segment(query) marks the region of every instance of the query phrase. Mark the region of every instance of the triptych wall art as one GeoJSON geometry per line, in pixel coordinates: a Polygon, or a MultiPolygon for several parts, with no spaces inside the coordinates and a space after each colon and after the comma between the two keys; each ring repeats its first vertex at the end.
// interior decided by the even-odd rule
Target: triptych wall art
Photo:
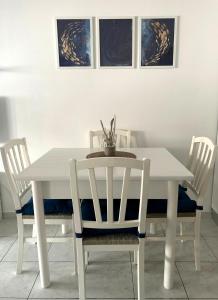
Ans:
{"type": "Polygon", "coordinates": [[[131,17],[113,18],[105,17],[103,18],[80,18],[56,19],[57,38],[58,50],[58,65],[62,68],[93,68],[97,67],[102,68],[170,68],[175,67],[176,55],[176,39],[177,17],[141,17],[135,18],[131,17]]]}

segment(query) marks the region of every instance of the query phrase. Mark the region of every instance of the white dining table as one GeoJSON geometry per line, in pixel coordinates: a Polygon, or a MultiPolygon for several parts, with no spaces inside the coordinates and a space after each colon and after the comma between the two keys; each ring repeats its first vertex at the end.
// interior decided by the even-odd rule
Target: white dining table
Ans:
{"type": "MultiPolygon", "coordinates": [[[[41,285],[43,289],[50,285],[50,277],[48,260],[43,201],[43,199],[51,198],[62,199],[71,198],[70,194],[69,177],[69,160],[73,158],[77,160],[85,159],[88,153],[97,151],[99,149],[79,148],[53,148],[37,160],[16,177],[17,179],[28,180],[32,181],[32,187],[34,210],[37,234],[37,245],[39,264],[41,285]]],[[[193,176],[191,172],[165,148],[127,148],[121,150],[134,153],[138,159],[147,158],[151,159],[150,172],[150,187],[149,198],[168,198],[167,211],[167,219],[165,249],[164,280],[163,284],[166,289],[171,289],[173,284],[175,261],[176,230],[178,197],[178,186],[181,181],[186,180],[192,180],[193,176]]],[[[88,173],[81,174],[80,189],[81,198],[90,197],[88,173]]],[[[138,198],[137,190],[140,184],[139,177],[139,173],[131,173],[131,185],[129,198],[138,198]]],[[[99,178],[99,197],[105,197],[104,182],[104,174],[99,171],[96,175],[97,181],[99,178]]],[[[114,181],[116,185],[114,189],[114,197],[120,197],[119,183],[122,177],[118,170],[114,175],[114,181]]]]}

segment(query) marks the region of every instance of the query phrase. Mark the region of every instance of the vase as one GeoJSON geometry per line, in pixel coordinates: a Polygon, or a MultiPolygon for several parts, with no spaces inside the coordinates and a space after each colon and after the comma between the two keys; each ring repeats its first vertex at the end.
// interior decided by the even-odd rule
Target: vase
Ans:
{"type": "Polygon", "coordinates": [[[110,146],[104,146],[104,152],[105,156],[110,157],[111,156],[115,156],[116,150],[116,146],[114,145],[110,146]]]}

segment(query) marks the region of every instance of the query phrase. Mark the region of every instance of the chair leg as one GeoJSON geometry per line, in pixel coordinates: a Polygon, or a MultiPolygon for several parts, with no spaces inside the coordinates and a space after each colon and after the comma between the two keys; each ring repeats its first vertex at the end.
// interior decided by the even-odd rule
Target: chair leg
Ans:
{"type": "Polygon", "coordinates": [[[137,265],[137,260],[138,252],[136,249],[133,253],[134,257],[133,260],[133,264],[136,265],[137,265]]]}
{"type": "Polygon", "coordinates": [[[17,262],[17,266],[16,273],[19,274],[22,272],[23,257],[24,247],[24,227],[23,223],[22,216],[20,213],[18,216],[17,214],[17,218],[18,234],[18,245],[17,262]]]}
{"type": "Polygon", "coordinates": [[[155,234],[156,232],[156,228],[155,223],[150,223],[150,234],[155,234]]]}
{"type": "Polygon", "coordinates": [[[144,248],[145,240],[144,238],[140,238],[139,241],[138,251],[137,260],[137,282],[138,296],[138,300],[144,300],[144,248]]]}
{"type": "MultiPolygon", "coordinates": [[[[36,238],[37,236],[36,226],[34,223],[32,226],[32,238],[36,238]]],[[[36,240],[35,242],[32,242],[32,244],[37,244],[36,240]]]]}
{"type": "Polygon", "coordinates": [[[200,271],[200,240],[200,224],[201,212],[197,211],[196,214],[195,227],[194,231],[195,230],[194,248],[195,264],[196,271],[200,271]]]}
{"type": "Polygon", "coordinates": [[[85,284],[85,268],[84,255],[84,251],[82,243],[82,238],[76,238],[77,256],[77,260],[78,276],[79,294],[79,298],[80,300],[84,300],[86,299],[85,284]]]}
{"type": "Polygon", "coordinates": [[[77,256],[76,241],[75,229],[74,224],[74,218],[72,215],[72,223],[73,239],[73,243],[74,259],[74,275],[77,275],[78,271],[77,273],[77,256]]]}
{"type": "Polygon", "coordinates": [[[36,225],[34,224],[33,223],[32,232],[32,237],[35,238],[37,237],[36,225]]]}
{"type": "MultiPolygon", "coordinates": [[[[180,236],[183,236],[183,224],[181,221],[179,224],[180,234],[180,236]]],[[[185,241],[181,239],[182,244],[183,242],[185,241]]]]}
{"type": "Polygon", "coordinates": [[[63,235],[67,233],[68,232],[67,227],[67,225],[63,224],[61,225],[62,231],[62,233],[63,235]]]}
{"type": "Polygon", "coordinates": [[[87,267],[89,260],[89,252],[87,251],[85,251],[85,264],[87,267]]]}

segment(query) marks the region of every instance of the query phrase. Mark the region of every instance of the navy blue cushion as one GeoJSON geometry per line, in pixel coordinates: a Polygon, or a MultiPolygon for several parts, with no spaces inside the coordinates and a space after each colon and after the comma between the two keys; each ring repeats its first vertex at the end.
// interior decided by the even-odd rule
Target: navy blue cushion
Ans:
{"type": "MultiPolygon", "coordinates": [[[[112,234],[121,233],[125,233],[136,234],[137,236],[137,228],[132,228],[110,229],[95,229],[85,228],[84,227],[82,236],[84,237],[91,236],[98,236],[112,234]]],[[[82,219],[88,221],[95,221],[95,214],[92,199],[83,199],[81,205],[82,219]]],[[[104,221],[108,220],[107,219],[107,200],[105,199],[99,199],[102,219],[104,221]]],[[[114,199],[114,220],[117,221],[119,217],[119,215],[120,199],[114,199]]],[[[125,219],[128,220],[134,219],[132,217],[132,211],[136,212],[135,205],[133,211],[130,206],[129,209],[127,204],[127,210],[125,219]]],[[[138,217],[137,215],[135,219],[138,217]]]]}
{"type": "MultiPolygon", "coordinates": [[[[178,196],[178,207],[177,211],[178,213],[182,213],[195,212],[197,207],[196,201],[195,201],[191,199],[190,198],[187,193],[186,194],[187,189],[179,185],[178,196]]],[[[149,199],[148,201],[147,214],[166,214],[167,212],[167,199],[149,199]]],[[[128,203],[127,210],[128,215],[130,219],[136,217],[136,212],[138,212],[139,206],[139,199],[134,199],[133,201],[129,201],[128,203]]]]}
{"type": "MultiPolygon", "coordinates": [[[[197,207],[196,202],[190,198],[186,192],[187,189],[181,186],[179,186],[178,197],[178,207],[177,212],[180,213],[188,213],[195,212],[197,207]]],[[[150,214],[166,214],[167,212],[167,199],[149,199],[148,204],[147,213],[150,214]]]]}
{"type": "MultiPolygon", "coordinates": [[[[65,214],[70,215],[73,213],[72,200],[70,199],[44,199],[44,210],[46,215],[61,214],[65,214]]],[[[33,199],[31,198],[22,208],[21,210],[23,215],[32,215],[34,214],[33,205],[33,199]]]]}
{"type": "MultiPolygon", "coordinates": [[[[192,212],[196,211],[197,206],[195,201],[190,199],[186,192],[187,189],[179,185],[178,198],[178,213],[192,212]]],[[[137,228],[119,229],[92,229],[84,228],[83,232],[83,236],[96,236],[108,234],[121,233],[130,233],[137,234],[137,228]]],[[[167,214],[167,199],[149,199],[148,201],[147,214],[167,214]]],[[[91,199],[83,199],[81,205],[82,216],[83,220],[91,221],[95,221],[95,215],[94,210],[93,203],[91,199]]],[[[125,220],[133,220],[138,218],[139,204],[139,199],[128,199],[127,203],[127,207],[126,211],[125,220]]],[[[103,222],[107,220],[107,203],[106,199],[100,199],[100,206],[102,218],[103,222]]],[[[119,216],[120,199],[114,199],[114,220],[117,221],[119,216]]]]}

